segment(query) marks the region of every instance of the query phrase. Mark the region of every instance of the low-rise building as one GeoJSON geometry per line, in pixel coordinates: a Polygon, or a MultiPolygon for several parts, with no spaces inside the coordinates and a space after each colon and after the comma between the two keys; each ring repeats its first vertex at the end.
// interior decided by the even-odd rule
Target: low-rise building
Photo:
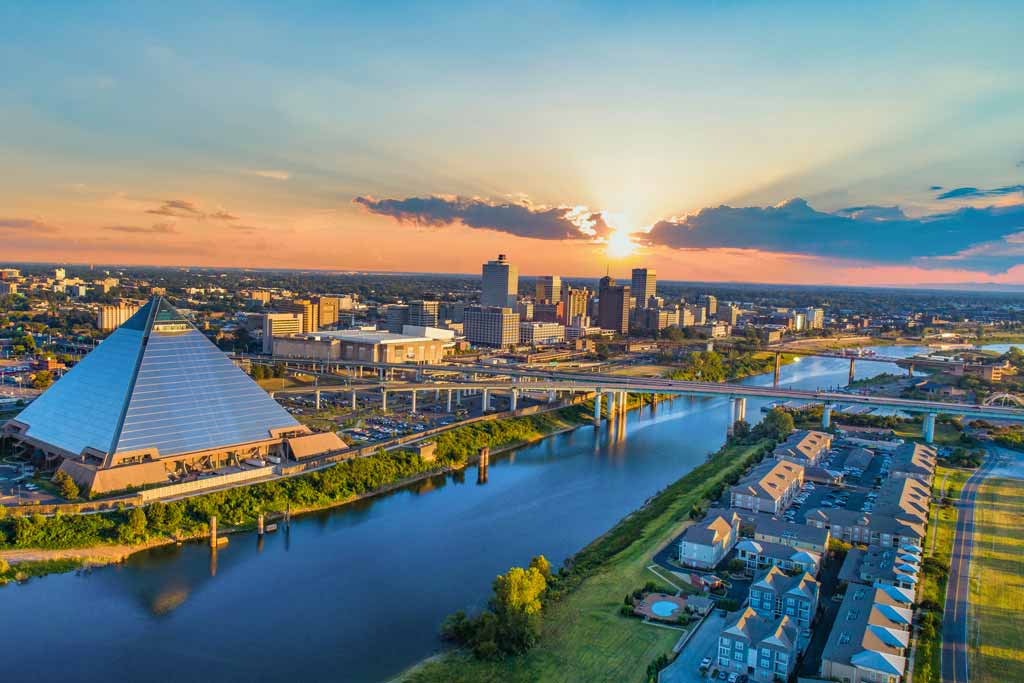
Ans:
{"type": "Polygon", "coordinates": [[[830,533],[828,529],[820,528],[803,524],[792,524],[768,518],[759,515],[755,523],[754,540],[780,544],[797,549],[809,550],[819,553],[824,553],[828,548],[830,533]]]}
{"type": "Polygon", "coordinates": [[[520,322],[519,327],[520,344],[539,345],[559,343],[565,340],[565,327],[560,324],[552,322],[520,322]]]}
{"type": "Polygon", "coordinates": [[[787,574],[774,566],[757,574],[749,590],[749,605],[760,615],[767,618],[790,617],[800,628],[807,628],[815,618],[818,606],[820,591],[820,583],[811,575],[805,572],[793,575],[787,574]]]}
{"type": "Polygon", "coordinates": [[[357,330],[341,330],[337,331],[324,331],[273,338],[273,353],[275,357],[325,360],[428,364],[440,362],[445,352],[445,341],[427,336],[411,336],[383,331],[357,330]]]}
{"type": "Polygon", "coordinates": [[[764,463],[755,468],[736,485],[730,489],[730,503],[732,507],[777,515],[786,508],[799,491],[803,483],[803,466],[789,461],[782,460],[764,463]]]}
{"type": "Polygon", "coordinates": [[[736,513],[728,510],[709,511],[704,520],[686,529],[679,542],[678,555],[681,564],[685,566],[704,569],[711,569],[718,565],[733,548],[739,537],[740,518],[736,513]]]}
{"type": "Polygon", "coordinates": [[[870,587],[857,585],[849,588],[840,608],[822,655],[821,676],[826,679],[857,683],[899,683],[905,674],[907,662],[906,657],[909,645],[912,596],[892,587],[870,587]]]}
{"type": "Polygon", "coordinates": [[[787,680],[795,668],[798,652],[799,629],[794,621],[788,617],[772,618],[764,617],[748,607],[729,618],[719,634],[718,667],[727,671],[745,674],[758,683],[768,683],[780,679],[787,680]]]}
{"type": "Polygon", "coordinates": [[[778,567],[784,571],[801,571],[817,576],[821,565],[821,554],[812,551],[793,548],[782,544],[743,539],[736,544],[736,557],[743,561],[746,568],[754,572],[772,567],[778,567]]]}
{"type": "Polygon", "coordinates": [[[872,545],[865,549],[853,548],[848,551],[839,575],[840,580],[868,585],[888,585],[915,591],[919,581],[921,557],[915,546],[891,547],[872,545]]]}
{"type": "Polygon", "coordinates": [[[933,446],[917,443],[908,443],[899,447],[894,451],[890,468],[890,477],[896,479],[911,478],[930,484],[934,475],[937,458],[937,451],[933,446]]]}
{"type": "Polygon", "coordinates": [[[792,434],[781,444],[775,448],[773,455],[778,460],[788,460],[806,467],[816,466],[832,446],[832,434],[811,430],[798,430],[792,434]]]}

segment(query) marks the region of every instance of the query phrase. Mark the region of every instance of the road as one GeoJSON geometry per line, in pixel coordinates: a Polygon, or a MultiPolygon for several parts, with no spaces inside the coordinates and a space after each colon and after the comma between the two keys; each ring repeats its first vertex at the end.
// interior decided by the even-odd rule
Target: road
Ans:
{"type": "Polygon", "coordinates": [[[708,680],[700,675],[699,668],[701,660],[705,657],[711,657],[714,662],[717,658],[718,637],[725,620],[716,609],[702,622],[698,629],[689,639],[675,661],[660,672],[659,683],[690,683],[705,682],[708,680]]]}
{"type": "Polygon", "coordinates": [[[958,515],[951,557],[951,564],[945,600],[942,630],[941,674],[943,683],[969,683],[968,668],[969,653],[968,634],[970,580],[970,569],[973,546],[975,501],[979,487],[996,466],[999,456],[998,451],[994,451],[988,461],[965,482],[957,506],[958,515]]]}

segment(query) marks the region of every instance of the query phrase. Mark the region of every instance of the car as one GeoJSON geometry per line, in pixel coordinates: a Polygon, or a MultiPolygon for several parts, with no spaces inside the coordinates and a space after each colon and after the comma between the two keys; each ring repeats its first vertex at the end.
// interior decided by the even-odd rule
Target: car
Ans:
{"type": "Polygon", "coordinates": [[[720,680],[726,681],[728,678],[728,674],[727,672],[723,670],[719,670],[717,677],[719,681],[720,680]]]}
{"type": "Polygon", "coordinates": [[[738,679],[739,677],[737,673],[731,673],[728,677],[728,683],[738,683],[738,679]]]}
{"type": "Polygon", "coordinates": [[[710,657],[704,657],[701,662],[700,664],[700,668],[705,669],[711,666],[712,661],[710,657]]]}

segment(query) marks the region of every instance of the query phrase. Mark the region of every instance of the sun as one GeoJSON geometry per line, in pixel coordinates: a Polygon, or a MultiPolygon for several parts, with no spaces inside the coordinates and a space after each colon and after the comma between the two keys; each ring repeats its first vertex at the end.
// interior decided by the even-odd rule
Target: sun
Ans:
{"type": "Polygon", "coordinates": [[[619,230],[615,230],[608,234],[606,244],[606,252],[608,257],[617,259],[627,257],[635,253],[638,246],[632,239],[629,233],[619,230]]]}

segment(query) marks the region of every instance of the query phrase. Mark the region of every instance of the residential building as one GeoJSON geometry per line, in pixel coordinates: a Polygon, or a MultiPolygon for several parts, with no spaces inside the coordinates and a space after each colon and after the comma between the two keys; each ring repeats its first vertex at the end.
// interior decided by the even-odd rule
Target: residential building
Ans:
{"type": "Polygon", "coordinates": [[[765,618],[751,608],[747,607],[731,616],[726,622],[719,635],[718,667],[729,672],[747,674],[751,680],[761,683],[771,683],[779,679],[788,680],[795,668],[798,654],[799,628],[790,617],[765,618]]]}
{"type": "Polygon", "coordinates": [[[598,324],[601,328],[624,334],[628,332],[631,290],[629,285],[617,285],[615,279],[610,276],[606,276],[600,279],[598,298],[598,324]]]}
{"type": "Polygon", "coordinates": [[[141,307],[139,303],[122,301],[115,305],[101,305],[98,309],[96,327],[101,331],[111,331],[121,326],[137,312],[141,307]]]}
{"type": "Polygon", "coordinates": [[[809,627],[817,612],[820,592],[820,583],[810,574],[806,572],[788,575],[777,566],[773,566],[756,574],[749,590],[749,605],[760,615],[767,618],[790,617],[801,629],[809,627]]]}
{"type": "Polygon", "coordinates": [[[272,354],[274,350],[273,345],[275,337],[302,333],[304,328],[302,313],[267,313],[263,315],[262,336],[262,351],[266,354],[272,354]]]}
{"type": "MultiPolygon", "coordinates": [[[[441,339],[432,334],[412,335],[373,330],[334,330],[297,334],[275,338],[273,343],[274,357],[279,358],[311,359],[329,361],[356,361],[394,363],[430,364],[440,362],[445,354],[445,339],[441,339]]],[[[405,329],[434,329],[408,327],[405,329]]]]}
{"type": "Polygon", "coordinates": [[[505,254],[500,254],[496,260],[489,261],[482,266],[482,285],[480,305],[484,307],[515,308],[518,297],[518,269],[509,263],[505,254]]]}
{"type": "Polygon", "coordinates": [[[560,276],[553,275],[551,276],[542,276],[537,278],[535,286],[535,300],[539,303],[554,303],[560,301],[562,296],[562,285],[560,276]]]}
{"type": "Polygon", "coordinates": [[[730,499],[732,507],[777,515],[786,508],[799,491],[803,483],[804,468],[798,464],[783,460],[772,462],[766,462],[756,467],[737,484],[730,489],[730,499]]]}
{"type": "Polygon", "coordinates": [[[907,595],[901,592],[890,593],[887,589],[864,586],[850,586],[840,607],[822,654],[821,676],[826,679],[855,683],[900,683],[906,671],[906,658],[910,641],[910,609],[912,602],[904,602],[907,595]]]}
{"type": "Polygon", "coordinates": [[[631,288],[630,292],[635,302],[635,307],[640,309],[648,307],[649,300],[656,295],[656,270],[648,268],[634,268],[631,274],[631,288]]]}
{"type": "Polygon", "coordinates": [[[852,548],[848,551],[839,574],[840,580],[868,585],[888,585],[915,591],[920,580],[921,566],[921,550],[916,546],[908,545],[893,547],[870,545],[866,549],[852,548]]]}
{"type": "Polygon", "coordinates": [[[756,514],[754,522],[754,540],[780,544],[797,549],[808,550],[822,554],[827,551],[830,534],[829,530],[802,524],[792,524],[756,514]]]}
{"type": "Polygon", "coordinates": [[[814,307],[808,307],[803,311],[805,320],[806,329],[823,329],[824,325],[824,313],[823,309],[814,307]]]}
{"type": "Polygon", "coordinates": [[[806,467],[816,466],[832,446],[832,434],[811,430],[798,430],[789,436],[783,443],[776,447],[773,453],[774,457],[779,460],[788,460],[806,467]]]}
{"type": "Polygon", "coordinates": [[[810,573],[813,577],[818,574],[821,564],[822,554],[813,551],[798,549],[785,545],[748,539],[742,539],[736,545],[736,557],[743,561],[748,570],[754,572],[775,566],[785,571],[798,571],[810,573]]]}
{"type": "Polygon", "coordinates": [[[685,566],[710,570],[717,566],[734,547],[739,537],[740,517],[732,510],[709,510],[704,520],[687,528],[679,541],[678,556],[680,563],[685,566]]]}
{"type": "Polygon", "coordinates": [[[521,322],[519,325],[519,343],[533,345],[552,344],[561,342],[565,340],[565,327],[560,324],[552,322],[521,322]]]}
{"type": "Polygon", "coordinates": [[[519,315],[510,308],[506,307],[484,306],[466,306],[464,313],[464,327],[466,339],[474,344],[502,348],[519,345],[519,315]]]}
{"type": "Polygon", "coordinates": [[[937,450],[933,446],[917,443],[908,443],[898,447],[893,453],[890,469],[890,477],[896,479],[911,478],[930,484],[934,475],[937,458],[937,450]]]}

